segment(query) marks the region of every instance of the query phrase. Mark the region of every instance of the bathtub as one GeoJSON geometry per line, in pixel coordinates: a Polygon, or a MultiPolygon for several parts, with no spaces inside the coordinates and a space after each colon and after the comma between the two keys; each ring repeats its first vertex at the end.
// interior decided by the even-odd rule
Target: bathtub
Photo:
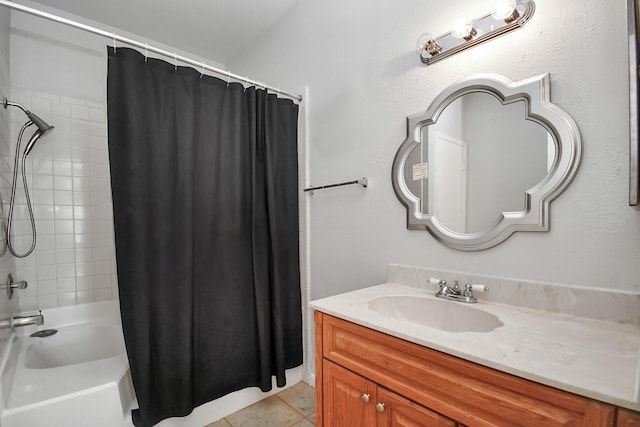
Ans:
{"type": "MultiPolygon", "coordinates": [[[[137,408],[126,355],[117,300],[44,310],[44,325],[18,328],[11,334],[0,364],[0,427],[132,427],[131,410],[137,408]],[[28,336],[36,330],[57,329],[57,334],[48,337],[34,338],[28,336]]],[[[237,391],[197,407],[189,416],[169,418],[158,423],[156,427],[201,427],[283,390],[276,387],[274,378],[273,390],[265,393],[254,387],[237,391]]],[[[286,388],[302,380],[302,366],[287,370],[286,388]]]]}
{"type": "Polygon", "coordinates": [[[0,415],[0,427],[46,426],[51,427],[85,426],[100,427],[132,427],[130,411],[137,406],[131,381],[120,321],[119,308],[116,300],[61,308],[43,310],[44,326],[17,328],[10,336],[1,365],[2,373],[0,380],[3,409],[0,415]],[[31,333],[43,329],[58,329],[56,334],[41,338],[29,337],[31,333]]]}

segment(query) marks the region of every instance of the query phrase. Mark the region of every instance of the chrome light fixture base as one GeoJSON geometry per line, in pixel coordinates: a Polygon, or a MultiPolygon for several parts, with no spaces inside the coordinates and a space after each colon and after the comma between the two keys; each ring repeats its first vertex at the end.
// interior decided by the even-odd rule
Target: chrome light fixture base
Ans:
{"type": "Polygon", "coordinates": [[[511,15],[504,19],[496,18],[493,13],[489,13],[475,19],[470,22],[471,30],[471,36],[460,38],[454,35],[455,31],[450,31],[427,41],[419,53],[421,62],[430,65],[444,59],[470,48],[488,41],[520,28],[524,26],[531,18],[535,11],[535,4],[533,0],[519,0],[516,4],[515,9],[511,15]],[[437,46],[437,49],[432,47],[437,46]]]}

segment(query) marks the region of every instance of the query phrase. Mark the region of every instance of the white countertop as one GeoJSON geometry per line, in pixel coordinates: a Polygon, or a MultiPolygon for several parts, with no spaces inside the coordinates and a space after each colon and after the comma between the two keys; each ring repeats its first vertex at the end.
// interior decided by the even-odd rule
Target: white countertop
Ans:
{"type": "MultiPolygon", "coordinates": [[[[567,391],[640,412],[640,325],[622,324],[482,301],[482,293],[473,307],[496,315],[505,324],[489,332],[445,332],[437,329],[383,317],[368,308],[368,302],[376,297],[397,295],[435,298],[432,291],[397,284],[388,283],[314,301],[309,304],[313,309],[434,349],[489,367],[567,391]]],[[[464,304],[459,302],[449,302],[453,304],[464,304]]]]}

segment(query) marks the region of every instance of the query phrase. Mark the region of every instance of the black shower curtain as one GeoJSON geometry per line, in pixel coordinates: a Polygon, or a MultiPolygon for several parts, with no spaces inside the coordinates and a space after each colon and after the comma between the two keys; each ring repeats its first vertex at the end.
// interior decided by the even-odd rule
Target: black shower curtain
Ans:
{"type": "Polygon", "coordinates": [[[293,102],[265,92],[201,74],[193,69],[145,57],[133,49],[108,47],[108,133],[120,303],[124,333],[134,386],[141,407],[133,413],[135,426],[150,426],[165,418],[188,415],[194,407],[239,389],[254,386],[270,391],[274,374],[278,386],[285,385],[285,370],[302,364],[302,338],[298,243],[297,130],[298,107],[293,102]]]}

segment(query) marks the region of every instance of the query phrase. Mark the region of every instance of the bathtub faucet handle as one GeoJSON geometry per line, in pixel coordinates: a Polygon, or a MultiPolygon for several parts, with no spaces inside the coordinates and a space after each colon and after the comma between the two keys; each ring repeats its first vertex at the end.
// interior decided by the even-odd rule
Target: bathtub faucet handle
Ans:
{"type": "Polygon", "coordinates": [[[11,286],[12,288],[17,289],[25,289],[28,287],[28,283],[27,282],[23,280],[23,281],[14,282],[11,286]]]}
{"type": "Polygon", "coordinates": [[[7,295],[8,299],[11,299],[13,295],[14,289],[26,289],[28,285],[29,284],[25,281],[19,281],[15,282],[13,281],[13,277],[11,273],[9,273],[7,279],[6,285],[5,286],[7,291],[7,295]]]}

